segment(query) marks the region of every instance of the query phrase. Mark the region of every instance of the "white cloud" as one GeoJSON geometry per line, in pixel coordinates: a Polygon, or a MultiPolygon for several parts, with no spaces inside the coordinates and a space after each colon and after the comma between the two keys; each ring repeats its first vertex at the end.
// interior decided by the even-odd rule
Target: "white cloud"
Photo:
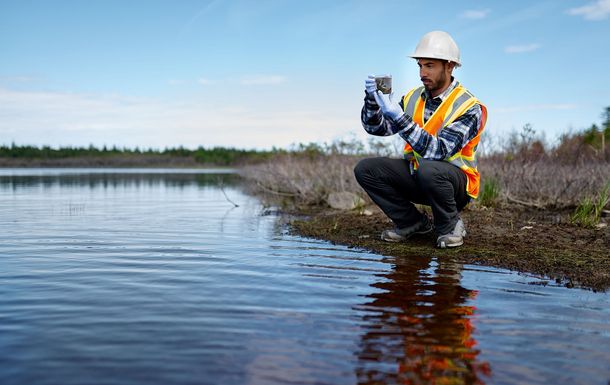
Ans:
{"type": "Polygon", "coordinates": [[[29,76],[3,76],[5,77],[0,77],[0,82],[6,82],[23,83],[27,83],[36,81],[37,79],[33,77],[29,76]]]}
{"type": "MultiPolygon", "coordinates": [[[[0,137],[3,143],[63,145],[114,144],[125,146],[155,147],[159,148],[182,145],[189,147],[220,145],[247,148],[267,148],[274,146],[286,147],[292,143],[327,141],[349,129],[360,131],[358,116],[349,109],[338,114],[329,107],[301,107],[308,103],[294,103],[297,107],[272,110],[253,103],[234,105],[223,99],[210,101],[198,100],[173,100],[169,101],[113,95],[97,95],[55,92],[31,91],[18,91],[0,87],[0,137]]],[[[268,99],[259,103],[269,103],[268,99]]]]}
{"type": "Polygon", "coordinates": [[[213,83],[212,80],[211,80],[207,78],[198,78],[197,81],[198,84],[205,85],[209,85],[213,83]]]}
{"type": "Polygon", "coordinates": [[[241,79],[240,84],[249,86],[252,85],[275,85],[283,83],[287,80],[284,76],[276,75],[258,75],[254,76],[245,77],[241,79]]]}
{"type": "Polygon", "coordinates": [[[491,10],[489,9],[486,9],[482,10],[467,10],[461,13],[460,16],[461,18],[477,20],[483,19],[487,17],[491,10]]]}
{"type": "Polygon", "coordinates": [[[587,20],[594,20],[594,21],[606,19],[610,13],[610,0],[597,0],[596,2],[580,7],[570,9],[566,11],[567,14],[575,16],[583,16],[587,20]]]}
{"type": "MultiPolygon", "coordinates": [[[[246,75],[239,78],[232,77],[224,79],[212,79],[205,77],[200,77],[195,80],[196,83],[203,86],[208,86],[221,83],[226,84],[234,84],[245,86],[274,85],[285,83],[287,79],[285,76],[277,75],[246,75]]],[[[187,84],[193,81],[186,81],[178,79],[168,79],[168,84],[173,86],[187,84]]]]}
{"type": "Polygon", "coordinates": [[[534,111],[557,110],[573,110],[577,108],[577,104],[567,103],[559,103],[557,104],[535,104],[515,106],[502,107],[494,108],[492,112],[499,113],[510,113],[521,112],[534,111]]]}
{"type": "Polygon", "coordinates": [[[519,45],[514,45],[505,47],[504,51],[509,54],[522,53],[531,52],[536,50],[540,48],[541,46],[540,44],[532,43],[531,44],[519,45]]]}
{"type": "Polygon", "coordinates": [[[182,85],[185,83],[184,80],[176,79],[170,79],[169,81],[168,79],[168,84],[173,86],[182,85]]]}

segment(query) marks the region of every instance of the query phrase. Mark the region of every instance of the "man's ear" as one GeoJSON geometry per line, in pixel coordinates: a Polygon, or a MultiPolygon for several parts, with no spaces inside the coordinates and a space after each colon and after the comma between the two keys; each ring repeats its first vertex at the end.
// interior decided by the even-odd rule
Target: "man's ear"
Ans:
{"type": "Polygon", "coordinates": [[[451,75],[453,70],[454,70],[456,63],[451,61],[447,61],[447,66],[449,70],[449,71],[451,75]]]}

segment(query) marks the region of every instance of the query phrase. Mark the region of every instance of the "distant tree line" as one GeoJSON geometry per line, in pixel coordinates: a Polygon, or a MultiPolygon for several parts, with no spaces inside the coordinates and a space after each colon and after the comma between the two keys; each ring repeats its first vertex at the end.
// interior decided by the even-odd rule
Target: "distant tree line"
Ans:
{"type": "MultiPolygon", "coordinates": [[[[222,147],[187,149],[182,146],[163,149],[120,148],[116,146],[99,148],[92,145],[85,147],[68,147],[53,148],[49,146],[40,147],[28,145],[0,145],[0,167],[15,165],[20,166],[38,165],[47,166],[77,166],[81,165],[96,166],[118,165],[123,166],[138,165],[147,166],[194,166],[201,165],[234,166],[263,162],[279,155],[292,155],[311,159],[319,157],[339,155],[352,156],[382,155],[387,156],[395,156],[401,152],[394,142],[371,136],[367,144],[355,138],[339,140],[329,143],[301,143],[292,145],[289,149],[250,150],[222,147]]],[[[547,144],[543,135],[539,135],[529,123],[525,125],[520,132],[514,132],[507,138],[501,138],[490,135],[483,135],[481,158],[536,160],[546,159],[562,163],[570,163],[584,161],[610,161],[610,107],[606,107],[601,116],[602,120],[600,125],[595,124],[581,131],[562,135],[557,143],[552,147],[547,144]],[[494,138],[497,144],[491,143],[494,138]]]]}
{"type": "Polygon", "coordinates": [[[602,122],[600,127],[594,124],[588,129],[585,130],[583,134],[583,139],[584,143],[590,146],[596,150],[601,150],[603,153],[609,145],[610,147],[610,107],[606,107],[602,115],[602,122]]]}
{"type": "Polygon", "coordinates": [[[55,160],[73,158],[84,158],[125,157],[130,158],[149,157],[173,159],[180,158],[192,161],[199,164],[229,166],[266,160],[272,155],[284,151],[279,149],[265,150],[249,150],[221,147],[215,147],[207,149],[201,146],[193,150],[182,147],[168,148],[161,150],[150,148],[146,149],[134,148],[120,148],[116,146],[99,148],[92,145],[85,147],[75,147],[71,146],[55,148],[48,146],[17,145],[13,143],[9,145],[0,145],[0,158],[31,160],[55,160]]]}

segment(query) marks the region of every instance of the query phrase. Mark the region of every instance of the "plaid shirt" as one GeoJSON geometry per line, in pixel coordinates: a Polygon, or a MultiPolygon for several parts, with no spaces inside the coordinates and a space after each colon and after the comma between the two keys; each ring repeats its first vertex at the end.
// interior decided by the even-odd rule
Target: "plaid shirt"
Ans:
{"type": "MultiPolygon", "coordinates": [[[[458,152],[471,140],[477,135],[481,121],[482,111],[480,105],[476,104],[449,125],[438,132],[436,137],[430,134],[412,120],[410,116],[404,113],[397,120],[391,120],[383,116],[380,108],[372,95],[367,93],[361,115],[361,119],[364,129],[370,134],[378,136],[386,136],[398,134],[419,154],[425,159],[438,160],[446,160],[458,152]]],[[[421,97],[425,99],[424,122],[428,120],[453,89],[458,86],[459,82],[452,78],[452,83],[444,92],[435,98],[431,98],[428,91],[423,92],[421,97]]],[[[403,97],[398,104],[404,111],[403,97]]]]}

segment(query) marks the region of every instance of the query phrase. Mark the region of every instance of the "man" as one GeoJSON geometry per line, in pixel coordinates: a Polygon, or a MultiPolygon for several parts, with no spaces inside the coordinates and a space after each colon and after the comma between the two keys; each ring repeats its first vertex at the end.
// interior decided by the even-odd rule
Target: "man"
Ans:
{"type": "Polygon", "coordinates": [[[458,214],[471,199],[478,196],[480,176],[477,170],[475,154],[486,120],[486,108],[452,76],[453,71],[460,63],[459,49],[450,34],[440,31],[432,31],[423,36],[411,57],[417,60],[423,86],[409,91],[397,104],[389,96],[377,90],[374,76],[369,76],[365,83],[366,95],[361,115],[363,127],[370,134],[380,136],[399,134],[406,142],[403,159],[371,158],[360,161],[355,168],[356,179],[371,198],[395,224],[395,228],[384,231],[381,235],[382,240],[393,242],[405,241],[413,235],[430,233],[435,229],[438,235],[436,245],[441,248],[461,246],[466,235],[465,226],[458,214]],[[427,216],[419,212],[413,203],[431,206],[434,222],[434,227],[427,216]]]}

